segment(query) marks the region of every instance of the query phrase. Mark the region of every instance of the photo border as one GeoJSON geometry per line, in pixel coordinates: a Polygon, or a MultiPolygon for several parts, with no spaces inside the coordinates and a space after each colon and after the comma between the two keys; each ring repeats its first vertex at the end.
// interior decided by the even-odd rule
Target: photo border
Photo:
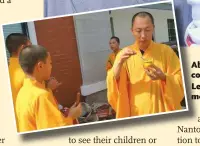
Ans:
{"type": "MultiPolygon", "coordinates": [[[[53,128],[49,128],[38,130],[29,131],[25,132],[18,132],[17,129],[16,118],[15,116],[14,105],[12,101],[13,114],[15,118],[14,123],[15,123],[16,131],[18,135],[22,135],[26,134],[42,132],[47,131],[62,129],[69,128],[86,126],[87,125],[94,125],[102,123],[114,122],[128,120],[133,119],[137,119],[141,118],[150,117],[161,115],[165,115],[175,113],[179,113],[189,111],[188,105],[188,101],[185,83],[185,79],[183,69],[182,56],[180,50],[179,38],[178,35],[176,18],[174,5],[174,1],[168,0],[164,0],[166,1],[153,2],[149,2],[141,4],[137,4],[133,5],[125,6],[114,8],[104,9],[86,12],[76,13],[72,14],[62,15],[44,18],[31,20],[14,22],[10,23],[1,24],[2,35],[4,40],[5,40],[4,34],[3,31],[3,26],[6,25],[14,24],[18,23],[39,21],[41,20],[45,20],[64,17],[70,16],[74,16],[102,12],[115,10],[119,10],[129,8],[137,8],[143,6],[147,6],[157,4],[170,3],[172,7],[172,11],[175,25],[176,36],[178,49],[180,58],[179,58],[181,66],[182,79],[183,83],[186,106],[186,109],[177,110],[175,111],[161,112],[152,114],[144,115],[133,117],[128,117],[124,118],[107,120],[88,123],[84,123],[75,125],[62,126],[53,128]]],[[[9,83],[10,93],[9,93],[12,99],[12,93],[10,79],[9,70],[7,65],[7,73],[9,76],[9,83]]],[[[3,50],[5,54],[4,58],[6,61],[7,63],[6,49],[5,51],[6,46],[4,42],[3,44],[4,50],[3,50]]]]}

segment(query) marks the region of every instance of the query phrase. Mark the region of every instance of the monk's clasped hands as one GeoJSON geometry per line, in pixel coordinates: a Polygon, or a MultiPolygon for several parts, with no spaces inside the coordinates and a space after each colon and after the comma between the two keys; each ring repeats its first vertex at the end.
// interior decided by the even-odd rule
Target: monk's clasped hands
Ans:
{"type": "Polygon", "coordinates": [[[166,76],[161,69],[156,66],[153,64],[151,65],[146,68],[145,69],[146,74],[153,80],[159,80],[166,81],[166,76]]]}

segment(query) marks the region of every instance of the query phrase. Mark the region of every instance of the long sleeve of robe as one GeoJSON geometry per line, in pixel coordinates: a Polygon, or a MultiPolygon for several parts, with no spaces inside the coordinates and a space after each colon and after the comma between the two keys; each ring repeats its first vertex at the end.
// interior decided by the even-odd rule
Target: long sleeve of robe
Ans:
{"type": "Polygon", "coordinates": [[[50,91],[46,90],[44,84],[41,84],[33,80],[29,79],[25,79],[24,84],[17,96],[16,107],[17,118],[19,126],[19,132],[25,132],[35,130],[43,129],[60,127],[61,126],[72,125],[73,123],[73,119],[69,117],[64,117],[58,108],[58,105],[54,97],[50,91]]]}
{"type": "MultiPolygon", "coordinates": [[[[144,61],[143,63],[142,55],[136,43],[128,47],[136,51],[138,53],[130,57],[123,65],[121,69],[119,80],[115,80],[113,68],[107,72],[107,95],[109,103],[116,112],[116,117],[119,118],[143,115],[156,113],[160,112],[164,112],[181,109],[180,103],[184,96],[182,77],[181,73],[180,62],[178,58],[174,52],[171,48],[165,45],[152,42],[149,47],[148,47],[143,56],[144,59],[153,58],[153,64],[160,68],[166,75],[166,82],[159,80],[155,81],[151,80],[149,76],[145,72],[143,67],[144,61]]],[[[117,56],[114,65],[119,61],[120,52],[117,56]]]]}

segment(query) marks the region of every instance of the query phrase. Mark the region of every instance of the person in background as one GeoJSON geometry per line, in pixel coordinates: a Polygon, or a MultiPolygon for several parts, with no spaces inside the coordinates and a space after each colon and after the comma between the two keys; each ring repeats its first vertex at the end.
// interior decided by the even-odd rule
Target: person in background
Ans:
{"type": "Polygon", "coordinates": [[[181,70],[180,62],[177,56],[173,50],[168,46],[163,44],[159,44],[152,41],[152,35],[154,31],[154,18],[150,13],[146,12],[138,12],[133,16],[131,25],[132,25],[131,31],[136,41],[131,45],[127,47],[122,49],[118,54],[116,58],[113,66],[107,73],[107,93],[108,101],[112,107],[116,112],[116,118],[122,118],[127,117],[144,115],[157,113],[178,110],[182,109],[180,103],[184,97],[184,93],[181,70]]]}
{"type": "Polygon", "coordinates": [[[26,35],[18,33],[11,33],[6,39],[6,46],[10,54],[9,63],[9,68],[10,80],[12,92],[13,102],[15,108],[16,98],[18,93],[20,89],[23,85],[23,80],[24,82],[25,75],[23,71],[20,66],[18,58],[19,56],[19,54],[23,47],[31,45],[31,42],[26,35]]]}
{"type": "Polygon", "coordinates": [[[80,116],[81,112],[81,105],[75,103],[70,109],[67,118],[62,114],[58,108],[58,104],[55,98],[52,93],[49,89],[45,87],[44,81],[49,80],[50,76],[51,76],[52,64],[51,56],[44,47],[36,45],[29,45],[21,50],[19,57],[19,62],[21,67],[27,76],[28,77],[24,79],[24,83],[19,92],[17,96],[16,103],[16,110],[17,118],[19,126],[19,132],[24,132],[42,129],[71,125],[73,124],[73,120],[80,116]]]}
{"type": "Polygon", "coordinates": [[[120,47],[120,39],[118,37],[114,36],[112,37],[111,38],[109,44],[111,49],[113,52],[109,55],[106,65],[106,71],[107,71],[112,68],[113,65],[116,57],[118,53],[120,50],[119,45],[120,47]]]}

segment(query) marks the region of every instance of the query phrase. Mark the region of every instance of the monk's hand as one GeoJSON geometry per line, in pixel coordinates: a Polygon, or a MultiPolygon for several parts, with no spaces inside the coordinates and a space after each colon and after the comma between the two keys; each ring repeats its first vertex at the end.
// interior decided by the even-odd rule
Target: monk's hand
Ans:
{"type": "Polygon", "coordinates": [[[156,66],[153,64],[151,65],[145,69],[146,74],[153,80],[159,80],[166,81],[166,76],[161,69],[156,66]]]}
{"type": "Polygon", "coordinates": [[[47,83],[47,87],[53,91],[57,89],[62,83],[57,81],[54,77],[51,77],[47,83]]]}
{"type": "Polygon", "coordinates": [[[131,56],[136,54],[136,52],[130,48],[124,48],[120,53],[119,59],[117,62],[116,60],[113,66],[114,74],[115,79],[118,80],[120,75],[121,69],[123,65],[124,62],[131,56]]]}
{"type": "Polygon", "coordinates": [[[77,119],[76,118],[80,117],[82,110],[80,102],[77,106],[77,102],[76,104],[75,102],[69,110],[69,114],[67,115],[73,119],[77,119]]]}
{"type": "Polygon", "coordinates": [[[121,53],[120,56],[120,61],[118,62],[123,63],[129,58],[129,57],[136,54],[136,52],[130,48],[124,48],[121,53]]]}

